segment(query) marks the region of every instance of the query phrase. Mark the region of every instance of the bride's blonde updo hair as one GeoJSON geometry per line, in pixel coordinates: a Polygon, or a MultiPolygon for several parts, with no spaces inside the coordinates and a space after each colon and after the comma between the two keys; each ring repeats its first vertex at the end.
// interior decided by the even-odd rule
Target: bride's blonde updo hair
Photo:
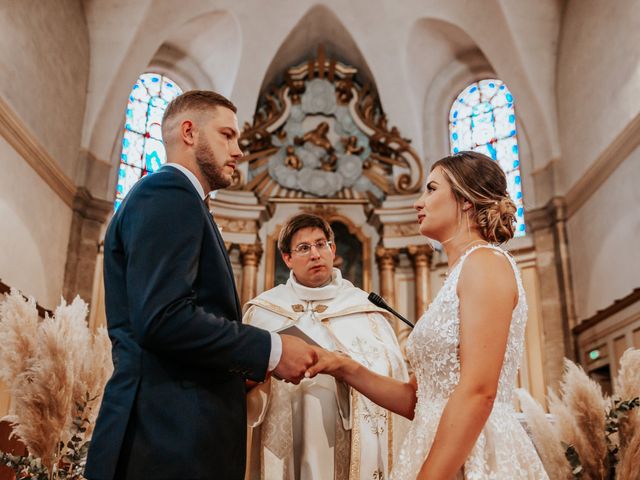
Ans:
{"type": "Polygon", "coordinates": [[[472,218],[476,223],[484,239],[491,243],[501,244],[512,238],[515,232],[516,212],[516,206],[507,192],[507,181],[504,171],[495,161],[483,154],[471,151],[465,151],[440,159],[431,167],[431,171],[439,167],[450,184],[456,198],[461,203],[466,200],[473,206],[472,218]]]}

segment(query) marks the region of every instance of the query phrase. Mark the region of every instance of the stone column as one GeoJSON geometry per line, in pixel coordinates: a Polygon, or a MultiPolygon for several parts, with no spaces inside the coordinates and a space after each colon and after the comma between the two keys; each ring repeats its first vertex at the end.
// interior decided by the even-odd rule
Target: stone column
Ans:
{"type": "Polygon", "coordinates": [[[536,266],[539,279],[541,303],[541,317],[543,321],[544,355],[544,369],[548,387],[556,388],[562,376],[563,362],[564,357],[575,359],[575,350],[571,329],[575,324],[575,318],[566,231],[566,207],[563,198],[555,197],[544,207],[528,211],[527,225],[534,240],[536,255],[536,266]]]}
{"type": "Polygon", "coordinates": [[[415,321],[417,322],[422,315],[426,310],[431,298],[429,275],[429,266],[433,251],[431,245],[409,245],[408,252],[413,264],[415,275],[415,288],[416,292],[415,303],[415,321]]]}
{"type": "Polygon", "coordinates": [[[240,257],[242,266],[241,297],[241,304],[243,305],[256,296],[257,288],[257,276],[259,263],[263,252],[262,246],[258,243],[252,244],[239,244],[240,257]]]}
{"type": "Polygon", "coordinates": [[[94,198],[85,188],[79,188],[74,199],[72,222],[67,252],[63,292],[63,296],[70,302],[77,294],[90,305],[92,302],[95,270],[99,252],[100,237],[103,225],[113,210],[113,203],[94,198]]]}
{"type": "Polygon", "coordinates": [[[103,267],[104,263],[104,241],[100,241],[98,248],[98,252],[93,283],[93,290],[89,316],[89,325],[92,331],[94,331],[100,327],[106,327],[105,295],[104,282],[104,271],[103,267]]]}

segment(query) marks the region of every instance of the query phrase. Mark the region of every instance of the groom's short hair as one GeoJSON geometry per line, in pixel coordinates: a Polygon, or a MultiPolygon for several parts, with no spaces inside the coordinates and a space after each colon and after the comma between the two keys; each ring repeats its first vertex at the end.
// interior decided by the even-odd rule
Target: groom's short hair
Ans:
{"type": "Polygon", "coordinates": [[[225,97],[215,92],[207,90],[192,90],[183,93],[171,101],[168,105],[163,115],[162,122],[163,126],[169,120],[181,113],[189,110],[202,111],[219,107],[226,108],[236,113],[238,108],[229,100],[225,97]]]}
{"type": "Polygon", "coordinates": [[[291,243],[294,235],[300,230],[306,228],[318,228],[323,232],[327,240],[334,241],[334,233],[329,223],[323,218],[317,215],[305,212],[294,215],[287,220],[280,232],[278,242],[278,248],[281,253],[291,254],[291,243]]]}

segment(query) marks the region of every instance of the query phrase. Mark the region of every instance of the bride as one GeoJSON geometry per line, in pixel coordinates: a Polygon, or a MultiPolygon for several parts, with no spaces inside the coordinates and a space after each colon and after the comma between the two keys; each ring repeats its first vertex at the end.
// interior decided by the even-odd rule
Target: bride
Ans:
{"type": "Polygon", "coordinates": [[[462,152],[438,161],[432,167],[424,193],[415,204],[421,234],[440,242],[446,251],[449,268],[444,285],[409,337],[406,347],[407,356],[415,373],[407,383],[376,374],[345,355],[319,350],[319,362],[307,371],[307,376],[312,377],[321,372],[330,374],[347,383],[381,406],[414,421],[403,443],[391,478],[395,480],[424,479],[432,480],[467,479],[481,480],[549,479],[531,442],[515,416],[512,400],[523,347],[527,310],[526,300],[519,272],[512,257],[497,246],[513,237],[516,206],[508,195],[506,177],[499,165],[479,152],[462,152]]]}

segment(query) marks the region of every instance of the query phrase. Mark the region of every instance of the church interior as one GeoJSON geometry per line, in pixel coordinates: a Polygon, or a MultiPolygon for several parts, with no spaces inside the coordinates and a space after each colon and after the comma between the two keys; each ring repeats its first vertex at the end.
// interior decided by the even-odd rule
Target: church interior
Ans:
{"type": "MultiPolygon", "coordinates": [[[[390,305],[415,323],[443,284],[447,265],[442,248],[419,234],[413,204],[420,195],[431,165],[444,156],[471,149],[490,155],[504,170],[518,211],[517,236],[506,244],[520,267],[529,307],[525,354],[519,382],[540,403],[562,378],[564,357],[575,361],[609,393],[614,393],[619,360],[626,348],[640,348],[640,259],[633,242],[640,237],[640,52],[640,3],[636,0],[541,0],[537,1],[391,0],[241,0],[60,0],[43,2],[2,0],[0,11],[0,168],[0,299],[13,288],[36,300],[42,316],[78,295],[90,305],[88,320],[92,329],[105,325],[101,246],[107,224],[131,186],[165,162],[159,123],[166,104],[182,92],[194,89],[216,90],[236,103],[244,156],[231,186],[210,196],[209,203],[231,260],[242,304],[286,279],[289,274],[277,251],[278,232],[287,217],[304,210],[327,218],[336,233],[336,265],[357,287],[379,293],[390,305]]],[[[0,417],[11,411],[11,395],[0,383],[0,417]]],[[[393,325],[402,346],[410,331],[400,322],[393,325]]],[[[0,442],[8,442],[7,422],[0,427],[0,442]]]]}

